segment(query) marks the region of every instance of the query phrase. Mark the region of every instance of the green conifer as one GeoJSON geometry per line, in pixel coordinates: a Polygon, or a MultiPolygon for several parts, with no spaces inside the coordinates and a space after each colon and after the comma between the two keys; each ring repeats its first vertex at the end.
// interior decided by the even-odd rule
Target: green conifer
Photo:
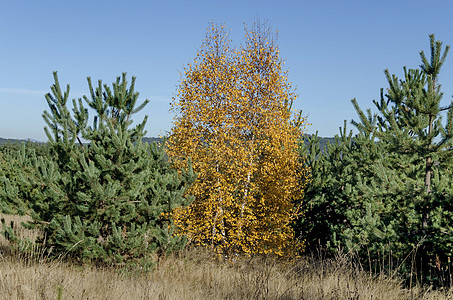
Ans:
{"type": "Polygon", "coordinates": [[[307,211],[299,225],[301,235],[307,234],[309,248],[324,244],[332,253],[339,248],[353,251],[366,260],[380,261],[381,267],[390,268],[403,262],[408,255],[417,263],[418,271],[432,272],[435,261],[445,264],[453,254],[453,103],[444,107],[440,106],[442,95],[438,78],[440,69],[446,58],[449,46],[441,56],[442,43],[435,40],[432,34],[430,40],[431,59],[427,61],[424,52],[420,53],[422,61],[421,69],[411,70],[404,69],[404,77],[402,81],[386,69],[385,74],[389,84],[386,95],[381,89],[381,101],[373,101],[378,110],[377,114],[361,110],[354,98],[352,102],[360,119],[352,122],[359,131],[356,135],[346,135],[346,125],[334,144],[329,145],[325,153],[321,153],[316,144],[316,137],[312,138],[307,161],[312,170],[312,184],[307,189],[304,200],[307,211]],[[443,123],[442,112],[446,112],[447,118],[443,123]],[[387,263],[382,263],[382,257],[388,257],[387,263]]]}
{"type": "Polygon", "coordinates": [[[36,150],[38,150],[40,154],[46,151],[39,145],[35,145],[29,142],[27,143],[13,143],[2,145],[0,148],[0,211],[4,214],[15,214],[24,215],[27,211],[28,206],[26,200],[30,191],[27,187],[27,178],[26,174],[31,174],[33,171],[32,167],[29,162],[29,158],[37,155],[36,150]]]}
{"type": "Polygon", "coordinates": [[[36,170],[28,180],[33,191],[29,199],[33,221],[30,226],[38,225],[45,231],[45,238],[38,242],[51,248],[54,255],[64,254],[80,259],[89,259],[109,263],[149,261],[150,254],[157,252],[170,252],[185,246],[184,238],[173,235],[173,224],[168,213],[177,207],[188,205],[192,199],[185,197],[184,192],[194,179],[192,170],[181,175],[173,169],[167,160],[163,147],[153,144],[142,143],[146,118],[134,128],[132,117],[147,104],[148,100],[138,105],[138,93],[134,91],[135,77],[129,87],[124,74],[114,82],[112,88],[99,81],[95,89],[88,77],[90,97],[84,96],[85,107],[82,99],[74,100],[72,112],[68,109],[69,85],[62,91],[55,71],[55,84],[51,87],[52,93],[45,95],[50,109],[44,112],[43,117],[47,125],[45,129],[51,153],[48,157],[34,157],[32,164],[36,170]],[[89,127],[89,108],[94,111],[93,124],[89,127]]]}

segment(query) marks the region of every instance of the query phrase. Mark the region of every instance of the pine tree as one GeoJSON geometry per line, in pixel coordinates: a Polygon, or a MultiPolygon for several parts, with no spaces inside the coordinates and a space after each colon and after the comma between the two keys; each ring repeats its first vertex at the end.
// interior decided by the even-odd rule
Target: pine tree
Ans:
{"type": "MultiPolygon", "coordinates": [[[[388,92],[384,97],[382,91],[380,102],[374,101],[379,111],[378,124],[378,139],[392,146],[391,151],[399,152],[408,156],[416,156],[424,161],[424,179],[426,203],[422,226],[427,227],[429,204],[433,191],[432,180],[435,169],[441,170],[449,167],[453,162],[453,102],[444,107],[440,106],[443,94],[440,90],[441,86],[438,82],[439,73],[448,53],[450,47],[446,46],[442,55],[442,43],[435,40],[435,36],[430,34],[430,48],[431,56],[429,62],[423,50],[419,53],[422,61],[420,69],[410,70],[404,69],[404,79],[400,80],[386,69],[385,74],[389,84],[388,92]],[[447,112],[447,121],[442,125],[442,112],[447,112]]],[[[363,114],[354,99],[353,103],[359,114],[363,114]]],[[[354,123],[359,127],[364,125],[354,123]]]]}
{"type": "MultiPolygon", "coordinates": [[[[443,107],[439,104],[442,97],[438,80],[440,68],[445,60],[449,47],[441,54],[441,44],[430,35],[431,57],[429,62],[421,51],[422,64],[419,69],[411,70],[404,69],[404,78],[400,80],[386,69],[385,74],[389,84],[386,95],[382,89],[380,101],[373,101],[378,110],[377,114],[361,110],[354,98],[352,102],[360,119],[352,122],[359,131],[356,135],[346,135],[346,128],[324,154],[316,145],[316,138],[312,138],[311,145],[306,151],[308,165],[312,173],[312,183],[307,188],[303,203],[308,208],[298,227],[300,232],[308,237],[309,247],[314,248],[319,245],[318,240],[332,252],[339,248],[352,250],[366,260],[377,260],[385,255],[404,269],[404,258],[410,254],[419,271],[425,274],[441,273],[441,267],[453,254],[453,182],[452,178],[453,160],[453,104],[443,107]],[[442,123],[441,112],[447,112],[446,122],[442,123]]],[[[387,269],[391,265],[382,265],[387,269]]]]}
{"type": "MultiPolygon", "coordinates": [[[[393,161],[395,169],[399,169],[399,173],[395,175],[400,177],[409,170],[410,183],[405,181],[405,186],[410,188],[413,194],[412,203],[420,217],[418,226],[412,235],[423,241],[421,248],[425,255],[425,263],[435,257],[444,261],[453,254],[452,239],[453,227],[451,221],[453,217],[453,207],[451,203],[453,188],[451,173],[453,162],[453,100],[446,106],[440,106],[443,94],[440,90],[441,86],[438,81],[441,68],[445,61],[450,47],[447,45],[442,54],[442,42],[436,41],[434,35],[430,35],[430,59],[428,60],[424,52],[420,52],[421,62],[420,69],[404,69],[404,78],[400,79],[386,70],[385,74],[389,85],[387,92],[384,97],[381,90],[381,101],[373,101],[378,110],[376,136],[379,142],[385,144],[388,152],[398,156],[398,160],[393,161]],[[447,117],[444,123],[441,116],[444,111],[447,117]]],[[[361,123],[354,123],[360,129],[365,130],[364,125],[368,127],[361,111],[355,100],[352,101],[361,118],[361,123]]]]}
{"type": "Polygon", "coordinates": [[[31,191],[27,187],[27,176],[23,175],[31,174],[33,173],[33,169],[29,162],[29,158],[39,154],[43,155],[47,152],[45,146],[34,145],[32,142],[24,143],[8,144],[0,146],[0,211],[5,214],[15,214],[24,215],[28,209],[28,202],[27,204],[28,195],[31,191]]]}
{"type": "Polygon", "coordinates": [[[36,171],[29,180],[34,192],[30,196],[30,207],[33,221],[29,226],[41,226],[46,236],[40,243],[53,248],[53,255],[65,254],[80,259],[90,259],[106,263],[139,262],[150,262],[150,255],[155,252],[164,253],[179,249],[185,245],[185,238],[173,235],[174,225],[168,214],[177,207],[188,205],[192,199],[184,196],[185,190],[195,178],[189,165],[188,171],[181,175],[169,165],[163,147],[142,143],[146,120],[131,128],[133,115],[145,107],[149,100],[137,105],[138,93],[134,91],[135,77],[128,88],[125,74],[116,80],[111,88],[99,81],[95,89],[88,77],[90,97],[84,96],[85,107],[81,99],[73,100],[72,114],[67,107],[69,96],[69,84],[63,93],[56,73],[54,73],[55,82],[46,98],[50,110],[44,112],[43,117],[47,125],[45,131],[48,137],[51,154],[49,158],[35,157],[32,163],[36,171]],[[90,107],[95,113],[92,126],[88,126],[90,107]]]}
{"type": "Polygon", "coordinates": [[[273,253],[282,256],[290,251],[294,235],[291,222],[298,211],[294,201],[302,192],[303,186],[298,183],[304,172],[298,157],[298,143],[301,133],[301,127],[291,121],[291,106],[296,96],[287,80],[273,35],[269,28],[258,24],[251,30],[246,30],[246,38],[244,46],[238,50],[233,48],[224,27],[212,25],[193,64],[188,64],[173,104],[173,109],[177,115],[168,143],[169,155],[176,166],[183,167],[190,157],[198,177],[190,192],[195,198],[193,205],[175,211],[174,215],[181,233],[186,233],[193,242],[214,248],[223,254],[246,253],[273,253]]]}

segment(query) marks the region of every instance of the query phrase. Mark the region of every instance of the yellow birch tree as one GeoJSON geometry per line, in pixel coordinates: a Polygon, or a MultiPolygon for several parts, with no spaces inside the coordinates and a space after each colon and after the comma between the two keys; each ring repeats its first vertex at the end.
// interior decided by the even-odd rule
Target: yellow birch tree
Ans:
{"type": "Polygon", "coordinates": [[[213,248],[222,254],[243,253],[272,253],[283,256],[295,248],[294,233],[290,224],[300,211],[295,201],[302,195],[304,178],[307,173],[298,154],[298,146],[305,122],[300,113],[296,115],[297,119],[292,118],[291,106],[296,96],[287,80],[275,41],[275,35],[270,28],[256,23],[252,30],[245,29],[245,41],[243,46],[237,49],[233,48],[225,27],[212,24],[194,62],[186,67],[176,96],[173,100],[172,109],[176,114],[172,131],[167,142],[169,157],[178,169],[187,166],[187,160],[191,160],[198,177],[189,192],[196,198],[190,207],[176,209],[172,215],[181,234],[186,234],[192,242],[213,248]]]}

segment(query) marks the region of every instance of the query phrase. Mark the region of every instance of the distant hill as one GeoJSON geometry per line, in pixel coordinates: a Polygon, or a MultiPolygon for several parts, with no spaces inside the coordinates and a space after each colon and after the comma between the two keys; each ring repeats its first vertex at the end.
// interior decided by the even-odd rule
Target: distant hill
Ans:
{"type": "MultiPolygon", "coordinates": [[[[11,139],[1,138],[0,136],[0,146],[7,144],[13,144],[25,142],[40,143],[45,144],[45,142],[43,142],[32,139],[24,140],[26,139],[11,139]]],[[[155,142],[161,142],[162,140],[161,138],[151,137],[145,137],[141,140],[144,142],[150,143],[155,142]]]]}
{"type": "Polygon", "coordinates": [[[0,146],[6,144],[11,144],[24,142],[28,142],[28,141],[36,143],[41,143],[41,142],[31,139],[26,140],[22,139],[11,139],[1,138],[0,136],[0,146]]]}
{"type": "Polygon", "coordinates": [[[142,142],[150,143],[154,142],[158,143],[158,144],[162,142],[163,138],[155,137],[144,137],[142,140],[142,142]]]}
{"type": "MultiPolygon", "coordinates": [[[[335,141],[336,140],[332,137],[318,137],[320,138],[319,145],[320,143],[320,148],[323,152],[327,145],[327,143],[334,143],[335,141]]],[[[150,137],[145,137],[144,139],[143,137],[143,142],[151,143],[154,142],[161,143],[163,139],[162,138],[150,137]]],[[[304,141],[305,145],[308,145],[308,141],[305,139],[304,141]]],[[[304,135],[304,136],[308,137],[312,136],[309,134],[304,135]]]]}
{"type": "MultiPolygon", "coordinates": [[[[0,146],[7,144],[14,144],[24,142],[29,142],[45,144],[44,142],[41,142],[31,139],[26,140],[22,139],[9,139],[1,138],[0,136],[0,146]]],[[[320,137],[320,145],[321,149],[325,149],[326,146],[328,142],[332,143],[336,140],[332,137],[320,137]]],[[[141,140],[144,142],[149,143],[155,142],[159,144],[163,141],[163,138],[155,137],[145,137],[141,140]]],[[[304,144],[308,145],[308,143],[306,139],[304,144]]],[[[312,136],[310,135],[305,135],[308,136],[312,136]]]]}
{"type": "MultiPolygon", "coordinates": [[[[334,144],[333,143],[335,142],[335,138],[333,137],[318,137],[320,138],[319,143],[321,151],[324,152],[328,143],[334,144]]],[[[306,138],[304,141],[305,145],[307,145],[309,144],[306,138]]],[[[305,137],[310,137],[313,135],[307,134],[306,133],[305,137]]]]}

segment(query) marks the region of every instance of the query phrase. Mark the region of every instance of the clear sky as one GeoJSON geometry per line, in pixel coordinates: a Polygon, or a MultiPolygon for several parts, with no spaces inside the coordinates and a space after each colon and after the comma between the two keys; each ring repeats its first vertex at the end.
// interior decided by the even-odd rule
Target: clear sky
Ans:
{"type": "MultiPolygon", "coordinates": [[[[319,136],[334,136],[345,120],[358,119],[350,101],[355,96],[363,109],[372,107],[372,100],[379,97],[380,88],[387,86],[383,71],[387,68],[393,73],[401,76],[403,65],[413,69],[420,65],[419,51],[423,50],[429,55],[429,34],[435,33],[437,39],[449,45],[453,45],[453,1],[384,0],[378,1],[288,1],[245,0],[237,1],[163,1],[39,0],[18,0],[14,1],[0,0],[0,138],[29,138],[46,141],[41,114],[47,107],[44,95],[53,83],[52,71],[58,71],[61,84],[71,84],[71,98],[78,98],[88,93],[86,77],[90,75],[94,81],[101,79],[110,85],[123,71],[137,77],[136,88],[142,100],[148,98],[151,102],[135,120],[140,121],[148,114],[147,136],[159,136],[170,130],[173,116],[168,110],[170,101],[175,94],[183,67],[195,57],[210,22],[223,23],[230,29],[233,42],[239,44],[243,35],[243,24],[252,24],[256,19],[268,21],[279,33],[278,45],[289,72],[289,79],[297,89],[299,97],[295,107],[303,110],[312,126],[307,129],[309,133],[319,132],[319,136]]],[[[445,105],[451,101],[453,93],[453,50],[441,72],[440,81],[443,85],[445,105]]]]}

